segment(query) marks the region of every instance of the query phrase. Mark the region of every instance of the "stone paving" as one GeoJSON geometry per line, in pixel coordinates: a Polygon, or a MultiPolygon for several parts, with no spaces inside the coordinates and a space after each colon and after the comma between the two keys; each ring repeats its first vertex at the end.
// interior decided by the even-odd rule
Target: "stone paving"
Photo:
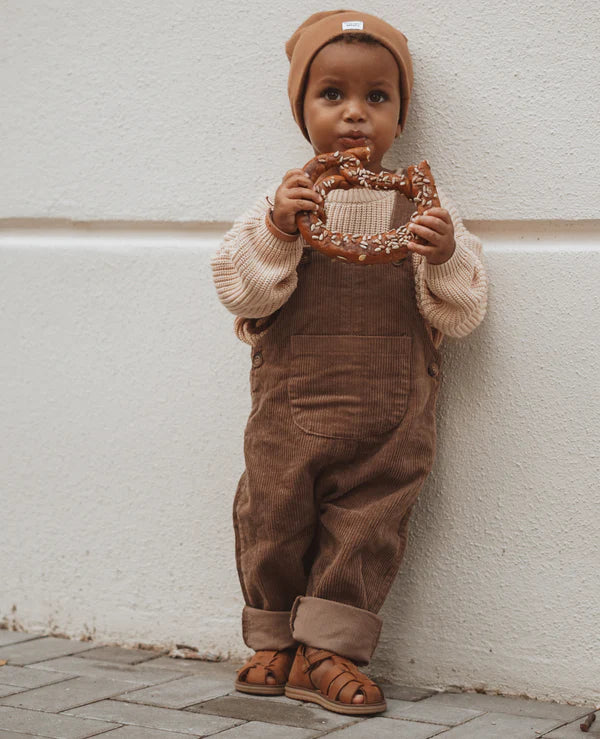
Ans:
{"type": "Polygon", "coordinates": [[[167,651],[100,646],[89,642],[0,629],[0,739],[23,739],[27,737],[48,737],[58,739],[81,739],[100,736],[107,739],[188,739],[218,735],[219,739],[305,739],[328,736],[338,739],[424,739],[441,736],[445,739],[567,739],[600,737],[600,715],[586,734],[578,726],[595,707],[579,706],[476,693],[449,693],[381,683],[388,706],[386,712],[363,718],[333,713],[317,705],[278,696],[251,696],[234,690],[233,681],[241,662],[213,662],[169,657],[167,651]]]}

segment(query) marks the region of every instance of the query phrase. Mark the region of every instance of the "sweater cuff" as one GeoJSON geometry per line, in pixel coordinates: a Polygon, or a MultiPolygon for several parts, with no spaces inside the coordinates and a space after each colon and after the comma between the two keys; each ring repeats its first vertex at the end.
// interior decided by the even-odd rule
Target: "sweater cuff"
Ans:
{"type": "Polygon", "coordinates": [[[296,241],[300,236],[300,232],[297,230],[295,234],[291,234],[281,230],[274,223],[272,217],[272,208],[265,214],[265,223],[270,232],[278,238],[285,241],[290,242],[296,241]]]}
{"type": "Polygon", "coordinates": [[[293,272],[298,264],[303,252],[304,243],[300,234],[295,239],[282,239],[274,234],[268,226],[268,218],[261,218],[257,225],[253,240],[236,251],[231,257],[238,270],[256,269],[267,270],[270,279],[280,280],[286,274],[293,272]]]}
{"type": "Polygon", "coordinates": [[[445,281],[454,279],[462,273],[472,275],[473,268],[472,253],[462,242],[460,238],[455,238],[455,249],[452,255],[446,262],[439,264],[432,264],[424,260],[423,274],[425,279],[428,283],[432,284],[437,280],[445,281]]]}

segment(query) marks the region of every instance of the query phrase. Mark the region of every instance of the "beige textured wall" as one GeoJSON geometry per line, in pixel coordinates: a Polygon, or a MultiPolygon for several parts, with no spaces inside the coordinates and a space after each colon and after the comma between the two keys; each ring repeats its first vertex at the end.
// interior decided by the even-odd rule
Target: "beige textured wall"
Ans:
{"type": "MultiPolygon", "coordinates": [[[[264,188],[313,154],[293,122],[286,93],[287,61],[282,47],[294,28],[321,4],[258,3],[63,2],[3,3],[0,12],[1,75],[0,280],[0,407],[2,516],[0,621],[10,626],[125,643],[195,644],[202,650],[245,655],[238,619],[243,602],[235,573],[231,504],[242,466],[242,433],[249,406],[249,349],[232,336],[233,317],[217,301],[208,262],[226,228],[264,188]]],[[[418,503],[406,559],[383,610],[384,630],[372,667],[394,679],[442,688],[453,685],[577,701],[600,700],[597,659],[600,629],[600,576],[598,468],[598,296],[600,225],[598,218],[598,17],[593,2],[477,5],[461,0],[451,3],[378,2],[368,6],[407,33],[415,65],[415,89],[407,127],[386,161],[393,166],[428,159],[438,180],[453,197],[469,228],[481,237],[491,282],[488,317],[469,338],[445,343],[446,371],[439,402],[438,459],[418,503]]]]}

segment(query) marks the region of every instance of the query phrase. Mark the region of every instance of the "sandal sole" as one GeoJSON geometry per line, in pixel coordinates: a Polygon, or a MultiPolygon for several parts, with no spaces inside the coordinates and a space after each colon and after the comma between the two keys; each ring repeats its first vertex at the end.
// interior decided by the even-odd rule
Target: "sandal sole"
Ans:
{"type": "Polygon", "coordinates": [[[385,701],[375,704],[349,704],[333,701],[323,696],[320,692],[294,686],[287,684],[285,687],[285,695],[292,699],[313,702],[318,704],[325,708],[334,712],[351,715],[360,714],[360,715],[378,713],[387,710],[387,705],[385,701]]]}
{"type": "Polygon", "coordinates": [[[236,680],[235,685],[235,689],[242,692],[261,695],[280,695],[284,694],[285,686],[284,684],[276,684],[268,685],[247,683],[236,680]]]}

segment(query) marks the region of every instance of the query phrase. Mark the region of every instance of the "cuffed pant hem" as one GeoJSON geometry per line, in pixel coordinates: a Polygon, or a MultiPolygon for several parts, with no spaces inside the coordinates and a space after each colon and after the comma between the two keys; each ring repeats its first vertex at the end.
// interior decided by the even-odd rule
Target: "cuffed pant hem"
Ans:
{"type": "Polygon", "coordinates": [[[290,611],[271,611],[255,608],[245,605],[242,611],[242,631],[244,643],[255,651],[267,649],[283,649],[298,645],[291,634],[290,625],[290,611]]]}
{"type": "Polygon", "coordinates": [[[343,603],[310,596],[298,596],[292,606],[289,623],[292,635],[296,640],[309,646],[323,648],[350,659],[358,665],[367,665],[377,645],[383,621],[378,615],[372,612],[343,603]]]}

